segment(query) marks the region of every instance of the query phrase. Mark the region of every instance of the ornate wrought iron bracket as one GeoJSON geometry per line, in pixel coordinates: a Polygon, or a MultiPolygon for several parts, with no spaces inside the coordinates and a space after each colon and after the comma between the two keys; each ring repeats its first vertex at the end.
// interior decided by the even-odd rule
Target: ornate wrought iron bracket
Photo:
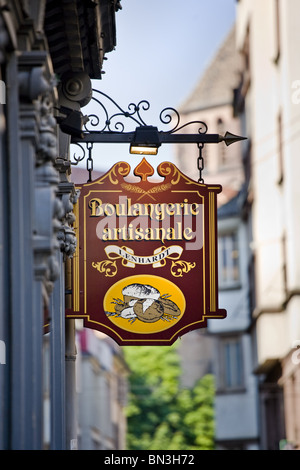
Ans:
{"type": "MultiPolygon", "coordinates": [[[[80,157],[73,155],[74,161],[72,164],[76,165],[85,158],[85,151],[82,144],[107,143],[121,143],[134,144],[138,138],[140,143],[143,142],[146,147],[154,146],[158,147],[163,144],[185,144],[190,143],[197,144],[199,148],[208,143],[218,143],[224,141],[227,146],[238,141],[246,139],[245,137],[237,136],[228,132],[223,136],[218,134],[207,134],[208,129],[206,124],[201,121],[192,121],[180,126],[180,116],[177,110],[171,107],[165,108],[161,111],[159,117],[161,124],[166,125],[171,125],[172,127],[165,131],[159,131],[157,127],[149,126],[142,116],[142,112],[150,110],[150,103],[144,99],[137,104],[129,103],[127,112],[123,109],[110,97],[104,93],[98,90],[93,90],[92,102],[99,104],[99,114],[91,114],[87,116],[88,121],[84,126],[83,132],[81,136],[72,136],[71,142],[80,146],[82,153],[80,157]],[[197,129],[197,133],[185,133],[184,130],[188,127],[197,129]],[[135,130],[127,130],[128,124],[135,125],[135,130]],[[112,114],[109,110],[109,106],[114,108],[112,114]]],[[[89,162],[91,159],[91,152],[89,146],[89,162]]]]}

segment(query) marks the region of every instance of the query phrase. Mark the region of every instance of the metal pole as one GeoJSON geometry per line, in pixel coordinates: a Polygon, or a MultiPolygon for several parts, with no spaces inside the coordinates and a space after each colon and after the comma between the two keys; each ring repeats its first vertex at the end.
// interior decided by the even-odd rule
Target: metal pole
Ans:
{"type": "MultiPolygon", "coordinates": [[[[71,142],[74,143],[130,143],[134,142],[135,136],[135,132],[124,133],[110,132],[100,132],[92,131],[80,137],[72,136],[71,142]]],[[[170,143],[174,144],[179,143],[218,143],[224,138],[218,134],[172,134],[157,132],[157,140],[161,143],[170,143]]]]}
{"type": "MultiPolygon", "coordinates": [[[[65,276],[62,276],[55,281],[53,293],[50,299],[51,319],[51,365],[50,369],[51,379],[51,404],[50,408],[51,412],[51,450],[65,450],[65,363],[64,359],[65,351],[65,276]]],[[[58,253],[58,260],[62,270],[63,262],[61,253],[58,253]]]]}
{"type": "MultiPolygon", "coordinates": [[[[217,144],[224,141],[227,146],[231,145],[233,143],[247,139],[244,137],[235,135],[227,131],[224,136],[217,134],[208,134],[204,133],[190,134],[180,134],[161,132],[157,132],[157,141],[161,144],[167,143],[172,144],[195,144],[199,143],[210,144],[214,143],[217,144]]],[[[112,132],[103,132],[91,131],[83,135],[82,137],[72,136],[71,143],[131,143],[135,141],[136,132],[122,132],[124,133],[112,132]]],[[[150,142],[145,142],[145,145],[152,143],[150,139],[150,142]]]]}
{"type": "Polygon", "coordinates": [[[75,320],[71,319],[66,319],[65,338],[66,345],[65,358],[66,396],[65,398],[66,402],[65,408],[66,416],[66,450],[77,450],[77,416],[76,393],[76,375],[75,366],[76,356],[75,333],[75,320]]]}
{"type": "MultiPolygon", "coordinates": [[[[65,319],[65,379],[66,387],[65,402],[66,424],[66,450],[77,450],[77,410],[76,387],[76,358],[77,350],[76,352],[75,334],[76,332],[74,319],[65,319]]],[[[71,272],[70,260],[66,259],[66,290],[70,289],[71,278],[70,280],[71,272]]],[[[68,309],[68,304],[70,301],[70,296],[66,295],[66,306],[68,309]]]]}

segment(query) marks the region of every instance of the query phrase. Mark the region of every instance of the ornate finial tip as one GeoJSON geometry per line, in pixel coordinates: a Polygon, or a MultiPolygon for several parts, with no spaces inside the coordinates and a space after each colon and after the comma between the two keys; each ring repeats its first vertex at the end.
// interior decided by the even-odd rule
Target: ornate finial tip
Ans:
{"type": "Polygon", "coordinates": [[[220,139],[221,140],[223,140],[227,146],[228,146],[234,143],[242,140],[246,140],[248,138],[246,137],[238,136],[233,134],[229,132],[226,132],[225,136],[220,139]]]}

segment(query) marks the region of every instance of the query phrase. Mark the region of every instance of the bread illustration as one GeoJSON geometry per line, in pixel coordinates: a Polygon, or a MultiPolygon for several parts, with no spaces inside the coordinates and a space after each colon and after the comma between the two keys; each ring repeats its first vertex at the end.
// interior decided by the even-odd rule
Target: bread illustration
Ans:
{"type": "Polygon", "coordinates": [[[152,299],[157,300],[160,296],[160,292],[155,288],[149,285],[137,284],[132,284],[123,288],[122,292],[124,299],[125,303],[126,302],[132,299],[152,299]]]}
{"type": "Polygon", "coordinates": [[[164,312],[163,304],[160,301],[151,299],[139,300],[135,303],[134,308],[134,312],[139,320],[146,322],[155,322],[163,316],[164,312]]]}
{"type": "Polygon", "coordinates": [[[112,315],[116,315],[126,319],[132,322],[137,319],[147,323],[152,323],[161,319],[167,321],[175,320],[181,313],[179,308],[173,301],[168,298],[169,296],[165,294],[161,296],[159,290],[152,286],[141,284],[130,284],[122,289],[123,300],[115,298],[113,302],[115,311],[112,315]]]}

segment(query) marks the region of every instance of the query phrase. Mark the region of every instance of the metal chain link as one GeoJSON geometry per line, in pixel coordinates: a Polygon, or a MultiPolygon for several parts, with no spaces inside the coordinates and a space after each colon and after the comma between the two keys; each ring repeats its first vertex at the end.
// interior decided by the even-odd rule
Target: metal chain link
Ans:
{"type": "Polygon", "coordinates": [[[204,143],[197,143],[197,144],[199,151],[199,155],[197,161],[198,168],[199,172],[199,176],[198,183],[204,183],[204,180],[202,176],[202,173],[204,169],[204,159],[202,155],[202,150],[204,146],[204,143]]]}
{"type": "Polygon", "coordinates": [[[88,156],[86,166],[87,164],[87,170],[89,174],[89,177],[87,182],[92,182],[93,161],[92,154],[93,143],[88,143],[86,144],[88,151],[88,156]]]}

